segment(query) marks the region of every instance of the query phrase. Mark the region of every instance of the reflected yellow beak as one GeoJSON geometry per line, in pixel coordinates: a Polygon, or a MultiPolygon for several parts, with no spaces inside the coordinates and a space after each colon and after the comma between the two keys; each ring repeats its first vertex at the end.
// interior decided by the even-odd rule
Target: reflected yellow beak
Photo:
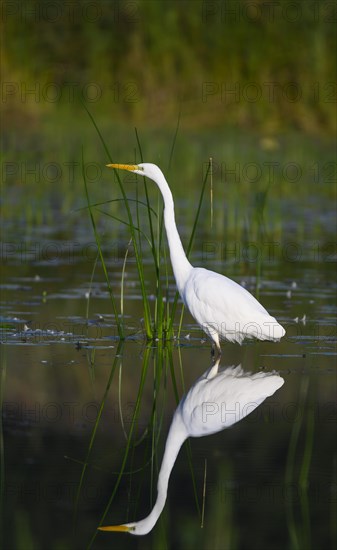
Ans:
{"type": "Polygon", "coordinates": [[[105,531],[123,532],[127,532],[131,530],[130,529],[128,526],[124,525],[117,525],[115,526],[101,526],[97,528],[98,530],[105,531]]]}
{"type": "Polygon", "coordinates": [[[138,165],[119,164],[107,164],[106,166],[110,168],[120,169],[132,171],[140,169],[138,165]]]}

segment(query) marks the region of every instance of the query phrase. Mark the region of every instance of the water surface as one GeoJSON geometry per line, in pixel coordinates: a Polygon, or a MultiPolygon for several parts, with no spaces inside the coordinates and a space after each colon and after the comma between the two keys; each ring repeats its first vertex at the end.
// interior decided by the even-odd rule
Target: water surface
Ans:
{"type": "MultiPolygon", "coordinates": [[[[7,223],[2,249],[3,263],[1,283],[2,415],[2,534],[6,547],[84,548],[91,540],[109,500],[124,459],[128,432],[133,431],[124,471],[106,519],[110,524],[140,519],[148,513],[155,497],[156,481],[168,429],[178,400],[210,365],[210,344],[186,311],[180,338],[168,343],[146,342],[139,283],[132,251],[126,264],[123,305],[126,340],[121,346],[102,270],[99,264],[94,270],[97,249],[87,213],[70,209],[52,222],[31,226],[7,223]],[[138,405],[137,422],[131,423],[138,405]],[[97,419],[103,401],[102,416],[97,419]]],[[[216,204],[214,227],[210,229],[207,209],[200,225],[191,257],[193,263],[226,273],[254,293],[258,292],[260,301],[288,330],[281,343],[251,342],[241,346],[223,343],[222,367],[241,364],[246,372],[276,371],[285,379],[285,385],[253,414],[230,429],[202,439],[194,439],[181,450],[171,477],[167,504],[155,529],[144,540],[121,534],[98,533],[92,547],[155,548],[286,548],[331,547],[336,540],[334,521],[336,476],[336,299],[334,209],[330,200],[319,195],[306,204],[289,197],[267,203],[268,230],[261,242],[230,227],[226,233],[223,216],[232,206],[216,204]],[[200,528],[204,494],[204,528],[200,528]]],[[[127,228],[103,216],[99,228],[111,283],[116,296],[120,296],[122,267],[129,236],[127,228]]],[[[191,203],[178,197],[176,218],[185,244],[191,228],[191,203]]],[[[155,294],[153,263],[149,250],[143,247],[147,289],[155,294]]],[[[174,297],[175,287],[170,269],[168,273],[168,300],[174,297]]],[[[151,198],[157,205],[157,195],[151,191],[151,198]]]]}

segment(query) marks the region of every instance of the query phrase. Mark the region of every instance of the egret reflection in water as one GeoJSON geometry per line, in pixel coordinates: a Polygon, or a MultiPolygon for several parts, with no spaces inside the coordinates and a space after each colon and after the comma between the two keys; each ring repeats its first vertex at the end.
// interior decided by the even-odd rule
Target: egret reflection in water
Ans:
{"type": "Polygon", "coordinates": [[[145,518],[137,522],[111,526],[102,526],[97,529],[104,531],[117,531],[128,532],[134,535],[144,535],[150,532],[156,523],[164,507],[166,501],[169,478],[181,446],[188,437],[199,437],[213,434],[231,426],[252,412],[268,397],[274,394],[284,383],[284,379],[276,373],[259,372],[254,374],[245,373],[241,365],[229,367],[219,370],[220,357],[217,362],[196,381],[180,402],[174,414],[168,435],[157,484],[157,500],[150,514],[145,518]],[[230,411],[230,414],[224,414],[224,410],[230,411]]]}

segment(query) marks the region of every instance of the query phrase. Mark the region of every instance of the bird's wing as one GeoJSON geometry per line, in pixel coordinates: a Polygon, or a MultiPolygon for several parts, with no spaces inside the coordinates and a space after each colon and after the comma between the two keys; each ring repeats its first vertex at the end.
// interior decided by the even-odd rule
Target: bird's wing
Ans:
{"type": "Polygon", "coordinates": [[[251,374],[244,372],[240,365],[236,367],[230,367],[220,372],[213,379],[200,378],[187,394],[182,406],[182,416],[191,436],[200,436],[215,433],[234,424],[252,412],[269,396],[282,386],[284,382],[283,378],[274,372],[270,373],[262,372],[251,374]]]}
{"type": "Polygon", "coordinates": [[[261,319],[270,318],[269,314],[265,309],[248,291],[238,284],[230,279],[220,274],[201,268],[195,268],[189,278],[184,297],[185,301],[193,316],[201,326],[209,325],[213,325],[216,332],[223,334],[239,333],[242,328],[261,319]]]}
{"type": "Polygon", "coordinates": [[[256,299],[252,294],[239,284],[225,276],[202,268],[198,268],[195,275],[195,292],[200,301],[208,302],[212,308],[224,309],[237,311],[239,308],[243,311],[268,314],[266,310],[256,299]]]}

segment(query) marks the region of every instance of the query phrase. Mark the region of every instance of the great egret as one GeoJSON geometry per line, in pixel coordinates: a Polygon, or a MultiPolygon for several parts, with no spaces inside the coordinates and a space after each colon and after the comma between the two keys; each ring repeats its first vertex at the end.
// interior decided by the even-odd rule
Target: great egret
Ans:
{"type": "Polygon", "coordinates": [[[167,181],[159,167],[149,162],[136,165],[118,164],[108,164],[108,168],[123,169],[151,178],[160,189],[164,202],[164,219],[173,271],[180,296],[194,318],[216,346],[219,355],[221,354],[220,339],[224,339],[241,344],[244,338],[256,338],[260,340],[272,340],[277,341],[285,335],[285,330],[247,290],[227,277],[204,268],[193,267],[186,257],[175,222],[173,197],[167,181]]]}
{"type": "Polygon", "coordinates": [[[252,412],[268,397],[274,394],[284,383],[284,379],[274,372],[270,373],[262,372],[251,374],[245,373],[240,365],[229,367],[224,370],[218,371],[220,357],[218,357],[216,363],[197,380],[180,402],[174,414],[168,435],[157,485],[157,500],[150,514],[145,518],[137,522],[113,526],[102,526],[97,529],[104,531],[119,531],[128,532],[134,535],[144,535],[150,532],[156,523],[164,507],[166,501],[169,478],[181,446],[188,437],[199,437],[213,434],[231,426],[252,412]]]}

